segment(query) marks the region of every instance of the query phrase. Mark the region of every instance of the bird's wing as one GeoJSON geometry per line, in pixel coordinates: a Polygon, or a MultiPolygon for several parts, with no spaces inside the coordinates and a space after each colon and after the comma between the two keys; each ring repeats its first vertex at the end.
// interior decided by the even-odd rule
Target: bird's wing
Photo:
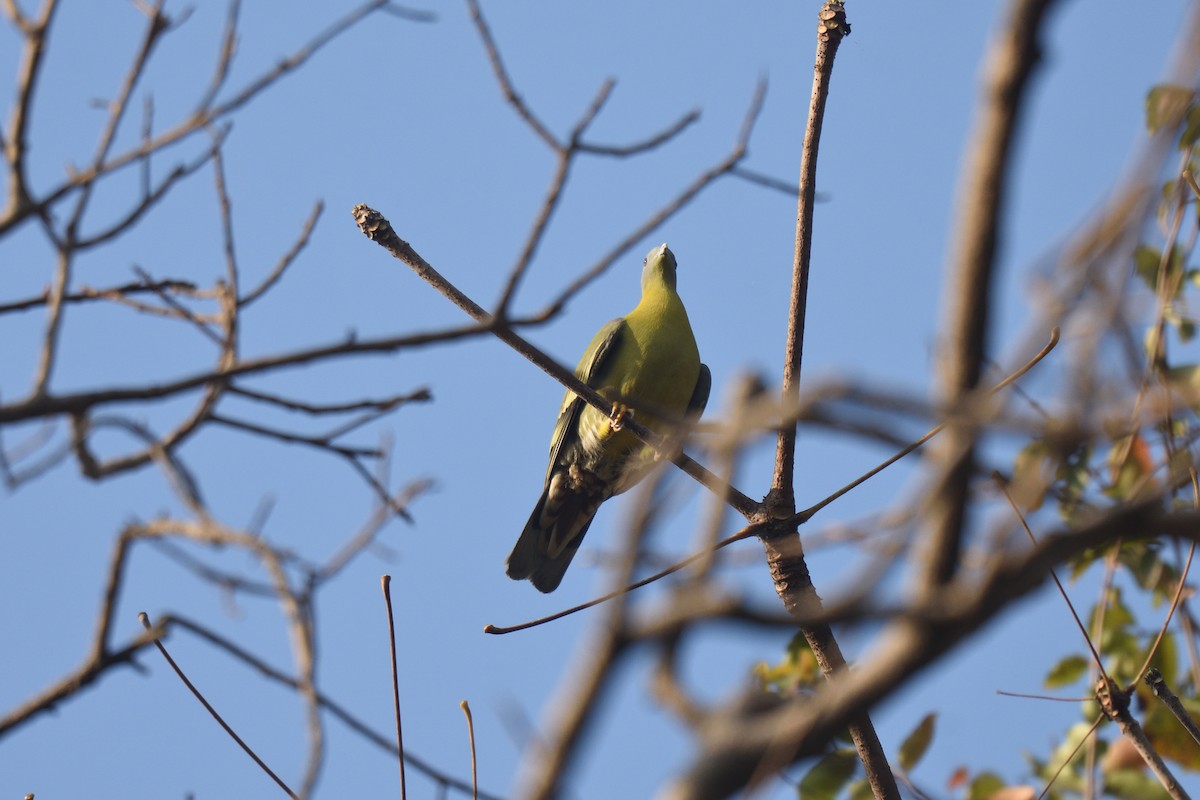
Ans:
{"type": "MultiPolygon", "coordinates": [[[[617,318],[608,323],[598,331],[575,370],[576,376],[591,388],[599,388],[596,384],[605,367],[619,348],[620,341],[626,329],[625,319],[617,318]]],[[[553,434],[546,477],[547,482],[559,460],[563,446],[576,431],[578,418],[586,402],[572,391],[567,390],[553,434]]]]}
{"type": "Polygon", "coordinates": [[[695,387],[687,408],[687,416],[694,419],[698,419],[705,409],[710,395],[712,382],[711,372],[706,364],[701,364],[695,387]]]}

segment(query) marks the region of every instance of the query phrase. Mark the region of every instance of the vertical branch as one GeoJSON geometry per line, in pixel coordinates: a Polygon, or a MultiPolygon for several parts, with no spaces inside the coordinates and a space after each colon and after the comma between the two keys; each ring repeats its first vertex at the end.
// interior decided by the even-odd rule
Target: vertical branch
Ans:
{"type": "Polygon", "coordinates": [[[15,216],[30,203],[25,166],[25,158],[28,152],[27,136],[36,87],[45,50],[46,36],[54,13],[58,5],[57,0],[44,0],[36,23],[23,16],[16,2],[5,3],[5,11],[25,38],[17,81],[17,97],[11,113],[7,140],[1,142],[9,169],[9,192],[1,218],[15,216]]]}
{"type": "MultiPolygon", "coordinates": [[[[1007,177],[1014,138],[1029,81],[1041,52],[1039,37],[1043,19],[1055,0],[1012,0],[1005,27],[988,54],[984,88],[985,98],[966,157],[959,203],[959,217],[950,228],[958,233],[950,253],[942,313],[938,396],[945,408],[960,412],[977,387],[986,350],[989,296],[997,255],[1007,177]]],[[[976,433],[967,421],[953,419],[931,450],[932,463],[940,466],[940,481],[931,496],[928,519],[927,548],[922,560],[924,592],[952,579],[959,557],[976,433]]]]}
{"type": "Polygon", "coordinates": [[[397,744],[401,800],[405,800],[406,795],[405,762],[400,705],[394,619],[390,590],[391,575],[385,575],[380,578],[386,608],[391,659],[391,669],[397,744]]]}
{"type": "MultiPolygon", "coordinates": [[[[807,124],[802,145],[791,295],[782,390],[784,407],[791,408],[797,406],[802,358],[809,270],[811,258],[813,208],[815,201],[816,168],[820,138],[835,56],[841,41],[850,31],[841,0],[828,0],[819,15],[817,48],[807,124]]],[[[795,422],[780,428],[769,506],[789,515],[795,512],[794,477],[796,426],[795,422]]]]}
{"type": "Polygon", "coordinates": [[[468,730],[468,736],[471,758],[472,794],[472,800],[478,800],[478,781],[475,737],[472,714],[467,700],[460,701],[460,707],[463,711],[466,719],[468,730]]]}
{"type": "MultiPolygon", "coordinates": [[[[62,327],[64,299],[71,282],[75,249],[86,210],[96,184],[96,179],[82,184],[74,209],[66,226],[66,235],[58,247],[58,262],[47,308],[46,331],[34,381],[33,397],[42,397],[47,390],[56,359],[62,327]]],[[[164,0],[157,0],[156,4],[148,8],[150,20],[141,45],[129,69],[117,98],[110,104],[108,120],[97,147],[92,166],[97,180],[104,175],[103,165],[112,145],[134,89],[143,74],[153,48],[167,27],[167,19],[160,13],[164,0]]]]}
{"type": "MultiPolygon", "coordinates": [[[[783,406],[794,407],[798,404],[809,272],[812,248],[812,224],[819,142],[837,48],[850,29],[841,0],[827,0],[818,16],[818,40],[807,124],[802,147],[788,335],[782,383],[783,406]]],[[[797,617],[811,616],[820,609],[820,599],[814,589],[795,526],[781,520],[795,513],[794,477],[796,426],[794,422],[780,428],[771,490],[765,503],[768,514],[782,521],[767,528],[761,536],[774,586],[788,612],[797,617]]],[[[878,798],[900,798],[899,792],[880,741],[868,717],[864,714],[853,721],[850,732],[874,795],[878,798]]],[[[846,662],[828,624],[803,626],[803,632],[826,677],[832,680],[845,672],[846,662]]]]}

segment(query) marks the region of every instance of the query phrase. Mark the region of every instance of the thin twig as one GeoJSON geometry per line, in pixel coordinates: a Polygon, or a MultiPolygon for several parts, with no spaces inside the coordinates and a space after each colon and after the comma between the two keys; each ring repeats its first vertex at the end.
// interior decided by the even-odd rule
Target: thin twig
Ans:
{"type": "Polygon", "coordinates": [[[772,189],[794,199],[799,196],[799,186],[756,171],[748,168],[739,166],[730,171],[732,175],[757,185],[772,189]]]}
{"type": "MultiPolygon", "coordinates": [[[[175,616],[159,622],[181,627],[250,667],[269,680],[292,689],[299,689],[299,683],[295,678],[280,671],[253,654],[207,628],[185,617],[175,616]]],[[[398,755],[394,739],[373,729],[352,714],[343,706],[331,698],[318,692],[317,697],[320,706],[344,724],[348,728],[387,753],[398,755]]],[[[403,756],[410,766],[436,783],[447,786],[465,794],[470,793],[472,788],[468,783],[435,768],[428,762],[409,751],[403,756]]],[[[482,800],[503,800],[497,795],[480,792],[482,800]]]]}
{"type": "MultiPolygon", "coordinates": [[[[95,184],[87,183],[80,188],[74,208],[65,226],[63,241],[58,245],[57,264],[49,298],[43,341],[33,382],[32,396],[37,397],[45,396],[57,359],[63,322],[63,297],[68,293],[72,278],[76,244],[81,238],[79,233],[95,184]]],[[[93,157],[93,168],[97,170],[109,153],[135,87],[143,75],[151,53],[167,28],[167,19],[160,13],[165,0],[158,0],[147,8],[150,18],[140,45],[126,74],[117,97],[108,106],[109,114],[93,157]]]]}
{"type": "Polygon", "coordinates": [[[1195,741],[1200,745],[1200,728],[1174,692],[1171,689],[1157,668],[1147,670],[1144,676],[1145,683],[1150,687],[1155,696],[1161,700],[1195,741]]]}
{"type": "Polygon", "coordinates": [[[1072,750],[1070,754],[1065,757],[1051,776],[1038,796],[1038,800],[1042,800],[1047,794],[1062,772],[1066,769],[1086,743],[1091,739],[1094,732],[1105,719],[1105,714],[1099,714],[1093,722],[1089,729],[1072,750]]]}
{"type": "Polygon", "coordinates": [[[367,447],[353,447],[334,444],[332,440],[337,437],[329,435],[308,436],[275,429],[265,426],[240,420],[214,413],[210,413],[207,418],[210,422],[286,443],[302,444],[336,453],[348,458],[378,458],[380,454],[377,448],[367,447]]]}
{"type": "MultiPolygon", "coordinates": [[[[1168,629],[1170,623],[1181,601],[1186,584],[1186,580],[1198,545],[1194,541],[1190,544],[1184,568],[1181,574],[1171,605],[1154,641],[1148,651],[1147,656],[1138,674],[1145,673],[1153,659],[1168,629]]],[[[1137,683],[1135,678],[1127,689],[1132,687],[1132,683],[1137,683]]],[[[1194,476],[1195,470],[1191,470],[1194,476]]]]}
{"type": "MultiPolygon", "coordinates": [[[[295,800],[300,800],[297,796],[244,741],[220,715],[192,683],[170,655],[158,637],[152,640],[164,658],[187,688],[224,730],[243,750],[287,795],[295,800]]],[[[143,611],[138,614],[139,621],[148,630],[152,630],[148,615],[143,611]]]]}
{"type": "Polygon", "coordinates": [[[399,768],[400,794],[401,800],[405,800],[406,795],[405,764],[401,717],[395,630],[390,588],[391,575],[384,575],[380,578],[386,608],[391,659],[391,671],[394,706],[394,715],[396,726],[396,738],[399,755],[399,768]]]}
{"type": "Polygon", "coordinates": [[[288,251],[282,256],[273,269],[258,286],[241,296],[238,300],[238,305],[244,308],[258,299],[273,287],[282,277],[285,272],[296,260],[308,244],[324,208],[324,202],[318,201],[304,224],[297,238],[288,251]]]}
{"type": "MultiPolygon", "coordinates": [[[[165,279],[148,285],[144,282],[129,283],[101,289],[84,286],[64,296],[63,302],[67,304],[88,302],[99,300],[119,300],[135,294],[150,292],[157,293],[161,291],[193,293],[198,289],[194,283],[171,279],[165,279]]],[[[49,300],[49,290],[37,296],[0,304],[0,314],[29,310],[45,305],[49,300]]]]}
{"type": "Polygon", "coordinates": [[[154,280],[150,274],[135,264],[133,270],[145,286],[156,287],[151,289],[167,308],[163,309],[139,303],[134,303],[124,298],[119,298],[119,302],[130,306],[143,313],[157,313],[173,318],[187,321],[200,333],[219,347],[224,347],[224,342],[220,334],[213,330],[209,323],[215,323],[219,321],[212,315],[199,316],[186,306],[174,298],[171,293],[161,288],[162,282],[154,280]]]}
{"type": "MultiPolygon", "coordinates": [[[[324,47],[373,13],[380,12],[426,22],[433,16],[419,12],[403,15],[396,12],[398,7],[386,0],[368,0],[333,23],[290,54],[253,79],[225,101],[215,104],[202,104],[179,124],[161,133],[149,142],[141,142],[129,150],[73,173],[59,186],[46,192],[35,202],[29,199],[24,178],[11,187],[8,207],[0,217],[0,235],[33,215],[48,215],[51,207],[74,192],[79,192],[99,179],[132,164],[141,163],[147,154],[159,151],[208,129],[214,124],[228,117],[305,64],[324,47]]],[[[40,63],[44,31],[40,31],[26,50],[26,68],[35,74],[40,63]]],[[[28,112],[21,114],[17,151],[22,165],[26,147],[24,140],[28,112]]],[[[32,103],[32,90],[20,92],[20,109],[32,103]]],[[[51,13],[57,4],[50,0],[43,7],[51,13]]],[[[32,86],[33,78],[24,81],[24,72],[21,86],[32,86]]],[[[11,141],[8,150],[15,149],[11,141]]],[[[17,171],[23,176],[23,166],[17,171]]]]}
{"type": "Polygon", "coordinates": [[[1036,694],[1014,692],[1002,690],[996,690],[996,694],[1003,696],[1025,699],[1031,699],[1043,701],[1077,703],[1089,701],[1094,698],[1088,697],[1060,697],[1036,694]]]}
{"type": "MultiPolygon", "coordinates": [[[[1092,655],[1093,661],[1101,676],[1107,682],[1111,680],[1105,669],[1103,662],[1087,629],[1077,612],[1058,576],[1056,570],[1050,568],[1049,573],[1056,586],[1092,655]]],[[[1036,546],[1037,540],[1032,531],[1025,516],[1020,510],[1010,491],[1004,478],[998,473],[993,473],[992,477],[994,482],[1008,502],[1013,513],[1021,524],[1031,543],[1036,546]]]]}
{"type": "MultiPolygon", "coordinates": [[[[797,513],[793,519],[797,524],[805,522],[817,512],[847,493],[921,447],[944,430],[949,421],[940,423],[891,457],[812,506],[797,513]]],[[[989,390],[988,395],[995,394],[1019,379],[1049,354],[1058,345],[1060,334],[1059,328],[1055,327],[1051,332],[1048,342],[1039,352],[1023,365],[989,390]]]]}
{"type": "MultiPolygon", "coordinates": [[[[102,229],[85,237],[81,237],[73,242],[74,249],[81,251],[93,248],[116,238],[130,229],[142,220],[151,209],[164,199],[175,185],[196,172],[212,160],[223,141],[227,128],[215,131],[213,144],[209,149],[190,162],[177,164],[157,185],[144,187],[140,199],[126,212],[125,216],[102,229]]],[[[147,149],[143,163],[148,163],[153,151],[147,149]]]]}
{"type": "Polygon", "coordinates": [[[475,735],[472,716],[467,700],[460,701],[460,706],[466,718],[471,758],[472,792],[472,800],[478,800],[477,773],[477,767],[475,735]]]}
{"type": "MultiPolygon", "coordinates": [[[[413,481],[386,501],[381,503],[371,517],[358,533],[332,556],[316,572],[314,577],[317,582],[329,581],[347,566],[351,560],[374,542],[386,522],[393,516],[404,516],[396,512],[398,508],[406,510],[412,501],[432,486],[432,481],[413,481]]],[[[387,467],[387,459],[380,459],[380,473],[386,472],[387,467]]],[[[386,476],[376,476],[375,481],[381,485],[386,485],[386,476]]],[[[381,451],[387,452],[386,448],[380,447],[381,451]]]]}
{"type": "Polygon", "coordinates": [[[701,114],[699,110],[693,110],[686,113],[677,121],[663,130],[640,141],[627,145],[609,145],[581,142],[577,143],[577,149],[581,152],[614,157],[627,157],[644,153],[654,149],[668,142],[700,119],[701,114]]]}
{"type": "MultiPolygon", "coordinates": [[[[638,581],[584,603],[577,605],[556,613],[512,626],[497,626],[489,623],[483,628],[484,633],[500,635],[516,632],[552,622],[606,602],[661,579],[682,569],[689,565],[709,556],[709,551],[705,550],[693,554],[667,568],[638,581]]],[[[719,542],[711,549],[715,550],[754,535],[755,527],[747,527],[719,542]]]]}
{"type": "Polygon", "coordinates": [[[409,393],[376,400],[366,400],[335,404],[324,404],[310,403],[274,395],[240,386],[232,386],[227,390],[229,395],[238,395],[253,400],[312,415],[338,414],[365,410],[386,411],[410,402],[427,402],[433,399],[432,393],[426,386],[409,393]]]}
{"type": "Polygon", "coordinates": [[[570,299],[605,272],[619,259],[695,199],[702,192],[719,179],[728,174],[744,160],[749,147],[749,139],[762,109],[766,91],[766,81],[761,81],[756,88],[741,124],[738,137],[729,153],[718,163],[706,170],[649,218],[617,244],[565,288],[540,312],[528,318],[528,322],[543,322],[558,314],[570,299]]]}
{"type": "Polygon", "coordinates": [[[477,0],[466,0],[471,17],[483,42],[493,72],[507,101],[537,136],[549,147],[556,150],[560,147],[555,136],[525,103],[512,84],[489,27],[484,19],[477,0]]]}

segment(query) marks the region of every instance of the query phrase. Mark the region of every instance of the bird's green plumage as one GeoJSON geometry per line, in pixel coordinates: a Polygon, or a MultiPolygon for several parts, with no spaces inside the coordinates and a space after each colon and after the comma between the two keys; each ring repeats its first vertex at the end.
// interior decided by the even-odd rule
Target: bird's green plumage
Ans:
{"type": "MultiPolygon", "coordinates": [[[[701,363],[687,313],[676,291],[676,260],[665,244],[650,252],[644,264],[641,301],[628,315],[608,323],[597,333],[576,368],[576,375],[607,399],[632,409],[635,420],[660,433],[668,433],[671,424],[703,412],[712,378],[701,363]]],[[[644,477],[654,463],[654,452],[628,430],[615,430],[611,418],[567,390],[555,426],[543,492],[508,560],[507,574],[514,579],[530,579],[538,589],[546,593],[557,587],[601,502],[628,489],[644,477]]]]}

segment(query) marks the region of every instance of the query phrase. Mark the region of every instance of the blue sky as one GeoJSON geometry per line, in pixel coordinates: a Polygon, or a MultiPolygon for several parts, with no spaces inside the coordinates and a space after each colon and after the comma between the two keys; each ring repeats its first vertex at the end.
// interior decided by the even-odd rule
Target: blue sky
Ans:
{"type": "MultiPolygon", "coordinates": [[[[553,158],[504,103],[464,4],[444,3],[430,25],[377,15],[342,37],[235,117],[225,153],[239,258],[248,284],[268,273],[319,198],[326,208],[310,246],[279,287],[248,312],[241,335],[246,357],[358,337],[398,335],[462,324],[463,315],[358,232],[349,212],[360,201],[381,210],[425,258],[485,307],[498,297],[554,170],[553,158]]],[[[549,598],[504,577],[503,562],[540,490],[560,387],[497,341],[477,340],[264,375],[250,385],[331,403],[430,387],[436,402],[407,407],[352,439],[369,446],[386,433],[394,439],[393,482],[431,478],[436,487],[413,504],[414,523],[388,527],[385,553],[364,555],[322,594],[318,610],[322,689],[386,733],[391,703],[378,575],[394,575],[406,746],[450,773],[468,774],[461,699],[474,708],[483,788],[509,793],[521,754],[512,719],[544,720],[566,673],[586,655],[596,615],[581,615],[520,634],[489,638],[481,627],[535,618],[594,596],[609,580],[588,553],[608,552],[634,504],[628,497],[606,504],[561,589],[549,598]]],[[[746,167],[794,181],[812,72],[816,3],[694,4],[489,2],[484,8],[515,84],[552,130],[563,136],[607,77],[618,83],[589,138],[614,145],[639,140],[697,108],[702,119],[665,148],[627,160],[582,158],[515,306],[532,313],[731,147],[758,79],[770,83],[746,167]]],[[[981,54],[1001,10],[996,2],[848,3],[853,32],[839,51],[821,151],[804,377],[846,376],[922,397],[929,391],[943,270],[961,154],[977,102],[981,54]]],[[[1152,25],[1133,24],[1127,2],[1067,3],[1049,22],[1046,57],[1017,150],[995,305],[994,353],[1003,362],[1028,316],[1031,287],[1050,253],[1111,188],[1143,134],[1143,96],[1163,73],[1170,33],[1183,24],[1183,0],[1154,4],[1152,25]]],[[[725,178],[633,250],[529,339],[570,365],[599,325],[633,307],[643,253],[665,240],[679,257],[679,287],[715,383],[708,414],[720,416],[735,378],[751,370],[777,383],[782,361],[795,209],[787,196],[725,178]]],[[[0,746],[0,795],[49,797],[270,797],[273,788],[206,717],[153,653],[144,655],[145,672],[117,671],[0,746]]],[[[182,511],[159,474],[147,470],[94,485],[68,463],[0,501],[0,640],[6,644],[0,706],[8,710],[83,660],[113,540],[124,521],[182,511]]],[[[1079,715],[1076,707],[997,698],[995,689],[1037,691],[1048,665],[1078,644],[1060,601],[1046,593],[1023,603],[876,712],[875,721],[890,753],[927,710],[940,712],[938,736],[915,778],[938,792],[958,764],[1023,780],[1023,749],[1042,754],[1079,715]]],[[[275,502],[263,535],[316,561],[329,556],[369,515],[372,497],[360,480],[330,456],[212,428],[181,448],[215,514],[231,525],[246,525],[266,496],[275,502]]],[[[89,157],[102,116],[91,101],[114,96],[143,20],[131,5],[61,8],[32,128],[34,185],[45,188],[89,157]]],[[[573,797],[648,797],[690,758],[692,741],[650,698],[646,658],[627,662],[570,780],[573,797]]],[[[212,348],[189,330],[100,306],[71,311],[53,389],[60,392],[192,374],[212,362],[212,348]]],[[[224,270],[211,171],[201,171],[131,233],[80,262],[75,284],[106,285],[133,280],[131,268],[209,283],[224,270]]],[[[239,596],[235,607],[150,547],[136,553],[118,612],[118,642],[137,634],[136,612],[180,612],[207,622],[281,667],[291,663],[277,604],[239,596]]],[[[279,773],[297,782],[304,748],[298,701],[184,634],[169,643],[194,680],[279,773]]],[[[146,83],[161,128],[188,114],[206,83],[224,15],[219,4],[203,4],[158,50],[146,83]]],[[[239,87],[315,34],[333,16],[326,3],[247,3],[231,87],[239,87]]],[[[718,629],[695,637],[684,674],[703,696],[716,700],[742,688],[755,661],[778,659],[789,636],[718,629]]],[[[801,505],[817,501],[888,455],[880,448],[803,431],[796,482],[801,505]]],[[[394,791],[394,763],[332,721],[321,795],[383,797],[394,791]]],[[[30,313],[0,318],[0,394],[9,401],[27,392],[44,321],[30,313]]],[[[34,228],[0,241],[0,296],[8,300],[41,291],[53,262],[34,228]]],[[[834,504],[809,524],[813,533],[906,503],[917,475],[905,464],[834,504]]],[[[653,542],[671,554],[697,540],[698,491],[681,475],[670,484],[687,502],[653,542]]],[[[845,550],[815,553],[811,564],[819,592],[836,598],[863,560],[845,550]]],[[[750,451],[737,482],[752,497],[767,490],[772,454],[761,446],[750,451]]],[[[127,175],[99,193],[93,225],[119,217],[137,184],[127,175]]],[[[768,576],[759,562],[729,571],[729,582],[771,603],[768,576]]],[[[120,409],[164,430],[196,400],[120,409]]],[[[16,42],[8,27],[0,35],[5,108],[15,85],[16,42]]],[[[229,401],[228,413],[318,431],[322,426],[229,401]]],[[[201,140],[167,152],[154,168],[160,174],[205,145],[201,140]]],[[[112,456],[133,446],[121,434],[101,433],[96,448],[112,456]]],[[[228,569],[252,572],[251,559],[228,551],[212,557],[228,569]]],[[[431,784],[409,774],[411,797],[433,797],[431,784]]],[[[852,655],[869,642],[868,630],[844,635],[852,655]]],[[[125,147],[138,139],[136,118],[121,133],[125,147]]],[[[791,796],[783,783],[765,796],[791,796]]]]}

